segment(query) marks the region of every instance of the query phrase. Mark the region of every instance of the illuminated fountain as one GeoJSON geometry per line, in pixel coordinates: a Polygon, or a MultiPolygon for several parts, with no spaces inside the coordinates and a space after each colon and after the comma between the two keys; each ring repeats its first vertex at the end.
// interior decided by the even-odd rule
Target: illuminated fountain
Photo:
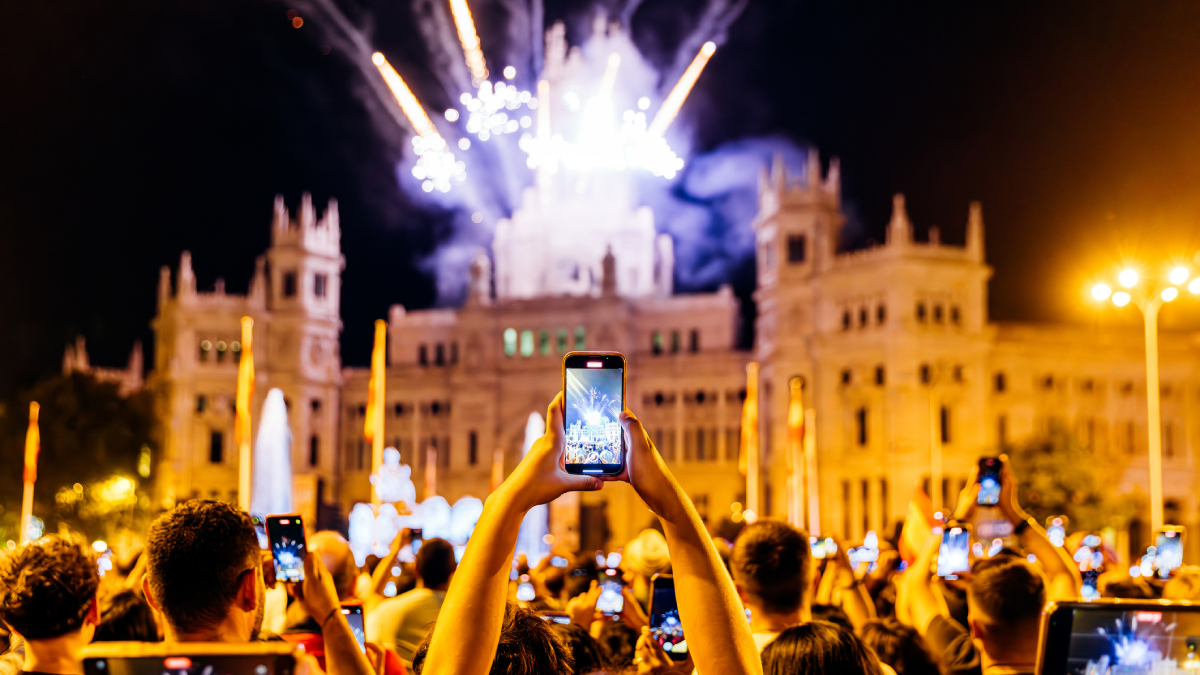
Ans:
{"type": "Polygon", "coordinates": [[[271,514],[285,514],[293,512],[293,494],[291,458],[292,435],[288,425],[286,404],[281,389],[273,388],[268,393],[262,408],[261,420],[254,449],[252,485],[250,512],[257,517],[271,514]]]}

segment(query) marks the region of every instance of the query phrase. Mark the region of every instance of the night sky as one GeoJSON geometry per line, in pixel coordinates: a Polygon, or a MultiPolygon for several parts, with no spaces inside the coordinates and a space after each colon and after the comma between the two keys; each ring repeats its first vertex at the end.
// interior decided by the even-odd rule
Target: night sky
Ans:
{"type": "MultiPolygon", "coordinates": [[[[59,0],[11,4],[0,27],[0,397],[59,370],[64,345],[82,332],[96,365],[123,365],[135,338],[150,344],[158,268],[191,249],[201,291],[222,276],[231,292],[245,292],[257,256],[267,248],[272,198],[281,192],[293,208],[308,189],[321,207],[331,195],[340,201],[345,256],[343,357],[347,365],[367,364],[372,324],[393,302],[420,309],[438,301],[428,256],[454,234],[463,215],[415,197],[409,182],[408,127],[381,123],[381,104],[366,95],[360,62],[331,45],[319,15],[294,29],[285,3],[260,1],[134,0],[112,3],[59,0]]],[[[1200,3],[1190,1],[1041,3],[1005,1],[897,3],[750,0],[733,23],[672,130],[688,138],[691,156],[720,153],[749,138],[760,148],[813,146],[841,158],[849,246],[882,240],[893,192],[904,192],[920,239],[930,225],[940,225],[944,242],[961,243],[969,200],[982,200],[992,265],[991,316],[1003,320],[1109,321],[1085,303],[1088,282],[1123,259],[1190,258],[1200,244],[1200,3]]],[[[417,22],[437,0],[345,0],[339,7],[397,67],[434,115],[452,101],[430,71],[434,62],[417,22]]],[[[701,3],[695,0],[645,0],[632,14],[632,35],[649,62],[665,71],[697,24],[701,3]]],[[[487,56],[513,48],[511,7],[525,0],[471,0],[487,56]]],[[[585,39],[597,5],[621,15],[626,2],[546,1],[545,24],[565,19],[572,44],[585,39]]],[[[742,259],[720,269],[744,297],[750,289],[753,262],[742,259]]],[[[683,272],[696,291],[722,280],[683,272]]],[[[723,204],[706,203],[719,221],[723,204]]],[[[713,227],[746,227],[730,220],[713,227]]]]}

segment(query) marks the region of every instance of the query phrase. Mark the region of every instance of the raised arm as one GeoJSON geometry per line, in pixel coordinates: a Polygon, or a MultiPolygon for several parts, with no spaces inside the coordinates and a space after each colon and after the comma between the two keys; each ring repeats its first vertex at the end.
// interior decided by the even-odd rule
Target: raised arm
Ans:
{"type": "Polygon", "coordinates": [[[691,654],[701,675],[760,675],[762,666],[738,595],[698,514],[683,489],[674,479],[640,423],[631,412],[626,411],[620,416],[628,449],[625,470],[618,479],[628,481],[646,503],[662,520],[670,554],[680,618],[691,654]]]}
{"type": "Polygon", "coordinates": [[[320,624],[324,642],[326,668],[328,675],[376,675],[370,663],[360,649],[347,620],[341,612],[341,606],[332,577],[319,555],[307,552],[304,561],[305,580],[299,584],[292,586],[295,596],[307,613],[320,624]]]}
{"type": "Polygon", "coordinates": [[[491,669],[504,618],[508,579],[519,528],[525,513],[535,505],[546,503],[569,491],[601,489],[602,482],[594,476],[577,476],[566,473],[563,463],[563,419],[560,393],[551,404],[547,413],[547,433],[535,443],[517,468],[500,487],[489,496],[447,593],[432,635],[423,670],[428,675],[486,675],[491,669]]]}
{"type": "Polygon", "coordinates": [[[389,553],[379,562],[371,576],[371,582],[367,597],[363,599],[365,611],[369,613],[385,599],[384,591],[393,567],[401,549],[406,545],[410,544],[410,528],[402,528],[397,534],[390,546],[389,553]]]}
{"type": "Polygon", "coordinates": [[[1016,486],[1017,482],[1006,455],[1001,455],[1001,494],[998,506],[1003,514],[1014,526],[1019,541],[1023,547],[1037,558],[1047,577],[1047,600],[1073,600],[1078,598],[1082,588],[1082,577],[1075,563],[1064,548],[1054,546],[1050,541],[1044,528],[1028,515],[1018,503],[1016,486]]]}
{"type": "Polygon", "coordinates": [[[948,607],[939,589],[935,588],[932,567],[940,545],[940,538],[931,535],[915,561],[903,574],[899,583],[903,585],[903,592],[898,592],[897,609],[897,616],[907,620],[922,636],[926,635],[931,622],[936,616],[949,617],[948,607]],[[899,606],[903,601],[903,609],[899,606]]]}

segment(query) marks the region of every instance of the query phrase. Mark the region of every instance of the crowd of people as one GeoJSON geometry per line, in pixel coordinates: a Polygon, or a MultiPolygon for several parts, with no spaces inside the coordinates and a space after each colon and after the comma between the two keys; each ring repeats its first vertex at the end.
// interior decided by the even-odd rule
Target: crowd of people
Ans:
{"type": "MultiPolygon", "coordinates": [[[[874,561],[852,565],[843,542],[815,558],[809,534],[784,521],[764,519],[745,525],[732,543],[712,536],[633,414],[620,416],[627,453],[623,474],[613,477],[572,475],[564,470],[561,398],[549,406],[546,432],[506,481],[489,496],[460,564],[448,541],[425,539],[412,562],[400,562],[409,537],[402,531],[387,556],[360,568],[341,534],[320,531],[309,536],[302,583],[277,583],[270,554],[261,550],[251,515],[225,502],[193,500],[178,505],[150,525],[144,550],[130,568],[114,570],[102,588],[93,549],[82,541],[53,534],[0,555],[0,622],[7,633],[0,674],[33,673],[83,675],[82,653],[92,641],[245,642],[285,640],[301,647],[308,672],[336,675],[454,675],[687,674],[1010,675],[1035,672],[1042,611],[1048,601],[1078,599],[1083,580],[1067,546],[1056,545],[1018,503],[1012,469],[1002,457],[1000,515],[1012,525],[1009,546],[976,559],[952,581],[938,576],[935,565],[941,538],[932,534],[907,564],[892,543],[881,541],[874,561]],[[608,480],[627,481],[659,520],[623,547],[619,562],[594,553],[556,551],[531,568],[512,558],[524,514],[570,491],[600,490],[608,480]],[[667,653],[652,632],[648,615],[655,575],[670,575],[687,648],[683,661],[667,653]],[[364,606],[366,645],[361,649],[341,606],[348,601],[364,606]],[[621,610],[598,611],[604,579],[620,578],[621,610]],[[524,581],[533,587],[532,599],[517,592],[524,581]]],[[[1200,598],[1200,573],[1185,568],[1163,582],[1112,576],[1102,584],[1101,593],[1129,597],[1200,598]]],[[[969,522],[976,507],[978,485],[971,480],[953,517],[969,522]]]]}

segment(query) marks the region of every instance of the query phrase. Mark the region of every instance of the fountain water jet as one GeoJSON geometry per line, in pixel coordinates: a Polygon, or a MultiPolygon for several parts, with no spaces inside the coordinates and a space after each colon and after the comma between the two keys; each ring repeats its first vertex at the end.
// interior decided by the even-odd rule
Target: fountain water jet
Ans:
{"type": "Polygon", "coordinates": [[[261,419],[254,449],[254,459],[252,467],[252,491],[250,513],[256,516],[291,513],[293,509],[293,491],[291,461],[292,435],[287,422],[287,409],[283,393],[280,389],[274,388],[269,391],[262,408],[261,419]]]}

